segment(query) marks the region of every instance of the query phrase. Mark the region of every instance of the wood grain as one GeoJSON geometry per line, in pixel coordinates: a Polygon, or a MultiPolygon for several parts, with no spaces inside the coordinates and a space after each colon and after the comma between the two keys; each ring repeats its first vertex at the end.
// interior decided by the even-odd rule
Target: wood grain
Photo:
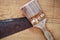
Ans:
{"type": "MultiPolygon", "coordinates": [[[[60,40],[60,12],[59,11],[60,10],[60,0],[38,0],[41,6],[42,10],[43,10],[48,18],[48,20],[46,26],[48,30],[50,30],[51,33],[52,33],[53,36],[54,36],[55,40],[60,40]]],[[[33,27],[25,30],[21,32],[16,33],[0,40],[46,40],[41,30],[38,29],[33,27]]],[[[19,14],[18,14],[20,17],[23,15],[21,13],[19,13],[20,11],[19,11],[19,7],[22,6],[24,3],[27,2],[27,0],[20,0],[20,1],[19,0],[14,0],[14,3],[12,2],[12,0],[10,0],[12,3],[9,4],[11,6],[11,9],[12,9],[11,14],[12,16],[10,16],[8,18],[16,18],[15,16],[13,17],[13,15],[16,15],[17,16],[16,14],[17,13],[16,11],[18,10],[19,12],[18,12],[19,14]],[[16,6],[16,2],[15,1],[17,1],[17,4],[18,6],[16,6]],[[12,15],[12,14],[14,14],[12,15]],[[20,14],[20,15],[19,14],[20,14]]],[[[2,8],[7,8],[6,10],[10,7],[7,6],[7,7],[3,7],[6,6],[5,4],[4,5],[2,8]]],[[[6,11],[4,13],[6,13],[6,16],[8,14],[10,15],[9,12],[6,11]],[[7,13],[6,12],[7,12],[7,13]]],[[[0,18],[4,18],[4,17],[0,16],[0,18]]],[[[8,2],[8,0],[5,1],[8,2]]],[[[0,13],[1,15],[4,15],[0,13]]],[[[0,2],[1,4],[3,4],[0,2]]],[[[7,17],[5,17],[6,19],[7,17]]],[[[1,1],[3,2],[2,0],[1,1]]],[[[1,10],[1,8],[0,9],[1,10]]],[[[0,6],[1,7],[1,6],[0,6]]],[[[2,13],[3,13],[3,12],[2,13]]]]}
{"type": "Polygon", "coordinates": [[[22,12],[21,14],[20,6],[21,6],[29,0],[25,1],[27,0],[24,0],[24,3],[23,0],[0,0],[0,20],[8,19],[12,18],[16,18],[23,17],[22,12]]]}

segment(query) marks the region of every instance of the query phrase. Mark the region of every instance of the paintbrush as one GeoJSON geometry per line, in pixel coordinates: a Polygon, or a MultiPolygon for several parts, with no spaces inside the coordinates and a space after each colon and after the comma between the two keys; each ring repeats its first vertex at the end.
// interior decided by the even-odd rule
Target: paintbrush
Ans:
{"type": "Polygon", "coordinates": [[[25,13],[23,14],[27,17],[34,27],[40,28],[43,32],[45,37],[46,37],[47,40],[54,40],[52,34],[47,30],[46,26],[47,18],[45,14],[41,8],[37,0],[32,0],[30,1],[21,7],[19,8],[25,13]]]}

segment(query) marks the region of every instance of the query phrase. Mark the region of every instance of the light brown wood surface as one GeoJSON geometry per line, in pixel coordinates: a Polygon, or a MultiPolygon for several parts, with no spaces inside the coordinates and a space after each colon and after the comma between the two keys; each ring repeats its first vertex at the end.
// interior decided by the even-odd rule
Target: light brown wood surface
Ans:
{"type": "MultiPolygon", "coordinates": [[[[60,40],[60,0],[38,0],[39,2],[43,11],[43,10],[48,18],[48,20],[46,24],[46,26],[48,28],[48,30],[50,30],[51,33],[52,33],[53,36],[54,36],[55,40],[60,40]]],[[[0,19],[5,19],[5,18],[16,18],[16,17],[22,17],[23,15],[21,14],[21,11],[19,10],[19,7],[21,7],[23,4],[26,3],[28,0],[7,0],[5,2],[7,2],[7,3],[4,4],[4,1],[0,0],[0,5],[2,5],[3,7],[0,6],[0,14],[2,14],[0,15],[0,19]],[[3,12],[1,11],[2,8],[6,9],[7,11],[5,11],[3,12]],[[7,16],[7,14],[10,15],[9,17],[5,17],[5,16],[7,16]],[[11,6],[13,8],[9,9],[9,6],[11,6]],[[8,9],[10,10],[10,13],[8,12],[8,9]],[[8,5],[8,2],[10,2],[10,4],[8,5]],[[1,15],[3,15],[4,17],[1,16],[1,15]],[[5,16],[3,14],[6,14],[5,16]],[[11,10],[13,10],[11,11],[11,10]],[[5,13],[5,12],[7,12],[5,13]],[[12,13],[10,14],[10,13],[12,13]],[[13,15],[11,16],[11,15],[13,15]],[[3,3],[2,2],[3,2],[3,3]],[[4,5],[3,4],[4,4],[4,5]],[[6,7],[7,6],[7,7],[6,7]],[[2,13],[1,13],[2,12],[2,13]],[[19,15],[20,14],[20,15],[19,15]],[[18,15],[19,15],[19,16],[18,15]],[[5,17],[5,18],[4,17],[5,17]]],[[[39,30],[38,28],[34,28],[34,27],[25,30],[14,34],[15,34],[11,35],[0,40],[46,40],[41,30],[39,30]]]]}

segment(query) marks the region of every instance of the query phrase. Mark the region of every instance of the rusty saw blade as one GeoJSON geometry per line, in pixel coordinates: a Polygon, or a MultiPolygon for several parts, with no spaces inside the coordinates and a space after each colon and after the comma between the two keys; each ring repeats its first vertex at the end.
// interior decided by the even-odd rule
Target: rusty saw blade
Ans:
{"type": "Polygon", "coordinates": [[[18,18],[12,19],[0,20],[0,38],[3,38],[7,36],[15,33],[26,29],[32,27],[32,25],[26,17],[22,17],[24,18],[18,18]]]}

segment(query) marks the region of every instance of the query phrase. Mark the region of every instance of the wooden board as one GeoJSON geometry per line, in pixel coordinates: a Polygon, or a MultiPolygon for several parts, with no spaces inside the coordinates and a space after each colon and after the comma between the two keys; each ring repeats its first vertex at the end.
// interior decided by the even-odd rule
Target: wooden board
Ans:
{"type": "MultiPolygon", "coordinates": [[[[46,25],[47,27],[53,35],[55,39],[55,40],[60,40],[60,12],[59,11],[60,10],[60,0],[38,0],[42,8],[42,9],[45,13],[48,18],[48,20],[46,25]]],[[[34,27],[27,29],[21,32],[19,32],[9,36],[0,40],[46,40],[41,30],[39,30],[38,28],[34,28],[34,27]]],[[[19,11],[19,14],[20,14],[19,16],[21,17],[22,15],[21,12],[19,11],[19,7],[22,6],[24,3],[27,2],[27,0],[20,0],[20,1],[19,0],[10,0],[12,3],[9,4],[11,5],[12,8],[12,11],[11,12],[13,14],[12,16],[9,16],[11,18],[13,15],[15,15],[13,18],[17,18],[15,17],[17,13],[18,14],[16,11],[16,9],[19,11]],[[16,6],[16,2],[18,6],[16,6]],[[13,3],[14,2],[14,4],[13,3]],[[17,8],[15,9],[15,8],[17,8]],[[13,13],[13,12],[15,12],[13,13]],[[12,1],[13,1],[13,2],[12,1]],[[13,5],[12,4],[13,4],[13,5]]],[[[4,6],[7,6],[4,4],[4,6]]],[[[5,7],[2,7],[2,8],[5,8],[5,7]]],[[[8,2],[8,0],[6,0],[8,2]]],[[[6,13],[4,12],[4,13],[6,13]]],[[[10,14],[8,13],[10,15],[10,14]]],[[[2,0],[1,0],[2,1],[2,0]]],[[[1,3],[1,2],[0,2],[1,3]]],[[[1,11],[0,11],[1,12],[1,11]]],[[[0,13],[1,14],[1,13],[0,13]]],[[[7,15],[7,14],[6,14],[7,15]]]]}

